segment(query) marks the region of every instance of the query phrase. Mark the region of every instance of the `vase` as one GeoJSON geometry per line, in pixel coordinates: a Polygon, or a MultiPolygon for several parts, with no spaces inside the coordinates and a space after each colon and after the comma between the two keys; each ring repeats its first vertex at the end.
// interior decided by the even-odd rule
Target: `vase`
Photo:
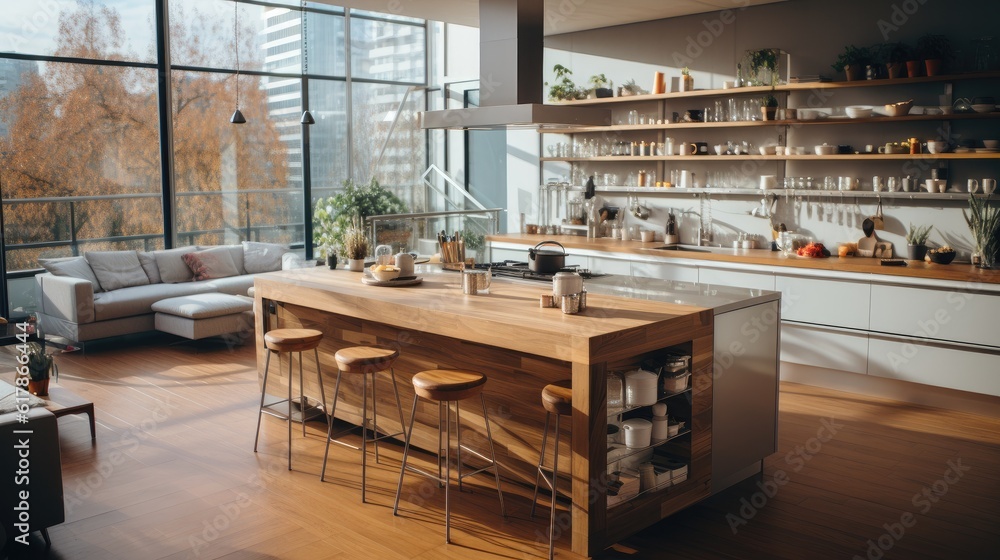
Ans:
{"type": "Polygon", "coordinates": [[[886,67],[888,72],[888,79],[894,79],[901,78],[906,76],[906,67],[904,63],[900,62],[893,62],[891,63],[887,63],[886,67]]]}
{"type": "Polygon", "coordinates": [[[844,67],[845,76],[847,81],[855,81],[860,80],[864,76],[864,72],[862,66],[857,64],[851,64],[844,67]]]}
{"type": "Polygon", "coordinates": [[[772,107],[762,106],[761,111],[763,120],[767,121],[771,121],[775,120],[775,116],[777,111],[777,107],[772,107]]]}
{"type": "Polygon", "coordinates": [[[935,76],[939,74],[941,70],[942,65],[942,61],[939,59],[929,59],[924,61],[926,73],[927,76],[935,76]]]}
{"type": "Polygon", "coordinates": [[[920,77],[921,73],[921,65],[920,61],[916,60],[906,61],[907,75],[910,78],[920,77]]]}
{"type": "Polygon", "coordinates": [[[28,392],[36,396],[43,397],[48,395],[49,380],[51,379],[47,378],[39,381],[29,380],[28,385],[28,392]]]}
{"type": "Polygon", "coordinates": [[[682,75],[680,85],[680,91],[685,92],[694,90],[693,77],[689,75],[682,75]]]}
{"type": "Polygon", "coordinates": [[[356,272],[362,272],[364,269],[364,259],[348,259],[348,270],[356,272]]]}
{"type": "Polygon", "coordinates": [[[907,245],[908,255],[908,259],[911,260],[923,261],[926,255],[927,249],[927,245],[907,245]]]}

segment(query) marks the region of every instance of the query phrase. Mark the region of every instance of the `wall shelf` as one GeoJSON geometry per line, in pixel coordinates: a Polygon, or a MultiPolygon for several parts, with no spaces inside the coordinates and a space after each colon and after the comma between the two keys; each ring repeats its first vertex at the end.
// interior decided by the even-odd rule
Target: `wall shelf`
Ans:
{"type": "Polygon", "coordinates": [[[964,153],[919,154],[841,154],[824,156],[811,154],[784,156],[767,155],[767,156],[746,154],[740,155],[720,155],[650,156],[606,156],[584,157],[542,157],[539,161],[548,162],[626,162],[689,161],[718,162],[727,161],[859,161],[914,160],[989,160],[1000,159],[1000,153],[986,153],[968,152],[964,153]]]}
{"type": "MultiPolygon", "coordinates": [[[[965,192],[930,193],[926,192],[890,192],[884,191],[880,192],[856,190],[852,191],[839,191],[811,189],[775,189],[763,190],[755,188],[751,189],[717,188],[638,187],[615,186],[596,187],[596,192],[644,194],[651,194],[671,196],[694,196],[705,194],[735,195],[756,198],[770,194],[778,196],[797,196],[820,197],[835,199],[853,198],[927,200],[946,200],[967,201],[970,195],[965,192]]],[[[983,198],[987,196],[981,192],[973,195],[977,198],[983,198]]]]}

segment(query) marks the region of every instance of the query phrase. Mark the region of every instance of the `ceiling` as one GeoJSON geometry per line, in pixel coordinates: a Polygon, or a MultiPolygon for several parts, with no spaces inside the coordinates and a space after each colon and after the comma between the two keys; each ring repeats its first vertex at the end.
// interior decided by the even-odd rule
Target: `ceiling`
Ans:
{"type": "MultiPolygon", "coordinates": [[[[782,0],[545,0],[545,35],[551,35],[599,28],[728,9],[786,1],[782,0]]],[[[391,0],[383,11],[393,14],[479,27],[478,0],[391,0]]],[[[316,0],[324,3],[367,10],[373,9],[371,0],[316,0]]]]}

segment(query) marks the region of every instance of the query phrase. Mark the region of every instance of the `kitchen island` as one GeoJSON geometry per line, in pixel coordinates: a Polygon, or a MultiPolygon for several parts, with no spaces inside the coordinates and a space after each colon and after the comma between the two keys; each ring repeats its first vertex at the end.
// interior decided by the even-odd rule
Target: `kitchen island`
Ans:
{"type": "MultiPolygon", "coordinates": [[[[729,308],[765,303],[776,306],[777,294],[755,291],[674,294],[624,285],[598,289],[588,297],[588,309],[573,316],[556,309],[539,307],[539,297],[550,285],[495,279],[488,295],[463,296],[459,273],[417,268],[424,282],[412,287],[385,288],[363,285],[360,273],[316,268],[261,274],[255,280],[258,368],[262,374],[264,359],[263,333],[271,328],[314,327],[326,333],[320,351],[327,384],[336,370],[333,354],[340,348],[363,343],[397,346],[402,354],[395,367],[404,404],[413,398],[408,379],[418,371],[435,368],[472,368],[488,375],[485,394],[491,413],[496,451],[505,483],[533,484],[544,419],[539,392],[548,383],[571,378],[574,406],[569,447],[559,454],[571,482],[572,549],[579,554],[593,555],[622,538],[708,496],[712,491],[713,440],[714,326],[716,312],[709,303],[720,300],[729,308]],[[671,409],[684,415],[690,429],[669,442],[670,451],[688,465],[687,480],[640,494],[609,508],[606,495],[609,483],[607,373],[638,368],[644,361],[661,361],[670,354],[689,355],[692,376],[690,389],[674,396],[671,409]]],[[[413,443],[428,451],[437,446],[437,409],[432,403],[419,402],[413,443]]],[[[360,424],[360,404],[357,393],[348,390],[347,400],[337,405],[337,418],[360,424]]],[[[473,407],[463,418],[463,429],[483,433],[482,420],[473,407]]],[[[390,413],[378,422],[385,431],[398,431],[390,413]]],[[[391,408],[391,391],[382,390],[379,403],[391,408]]],[[[305,375],[307,396],[320,394],[305,375]]],[[[776,363],[772,363],[772,390],[776,385],[776,363]]]]}

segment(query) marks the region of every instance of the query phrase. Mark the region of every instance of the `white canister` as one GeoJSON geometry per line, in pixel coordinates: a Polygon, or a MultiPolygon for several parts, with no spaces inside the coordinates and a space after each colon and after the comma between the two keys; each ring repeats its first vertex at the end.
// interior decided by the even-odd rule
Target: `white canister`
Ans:
{"type": "Polygon", "coordinates": [[[564,295],[579,294],[583,289],[583,279],[578,273],[572,272],[557,272],[553,278],[553,293],[556,297],[560,297],[564,295]]]}
{"type": "Polygon", "coordinates": [[[666,417],[668,409],[667,404],[662,402],[655,403],[657,404],[652,405],[651,410],[654,417],[666,417]]]}
{"type": "Polygon", "coordinates": [[[664,440],[668,438],[669,429],[668,424],[668,418],[665,416],[654,416],[652,419],[651,438],[655,441],[664,440]]]}
{"type": "Polygon", "coordinates": [[[652,423],[648,420],[640,418],[633,418],[623,422],[623,428],[625,435],[626,448],[638,448],[649,447],[651,440],[652,423]]]}
{"type": "Polygon", "coordinates": [[[394,265],[400,269],[400,276],[410,276],[414,275],[414,260],[412,255],[406,252],[402,252],[395,255],[394,260],[394,265]]]}
{"type": "Polygon", "coordinates": [[[658,377],[654,372],[638,369],[625,373],[626,403],[627,406],[647,406],[656,403],[657,399],[657,385],[658,377]]]}

